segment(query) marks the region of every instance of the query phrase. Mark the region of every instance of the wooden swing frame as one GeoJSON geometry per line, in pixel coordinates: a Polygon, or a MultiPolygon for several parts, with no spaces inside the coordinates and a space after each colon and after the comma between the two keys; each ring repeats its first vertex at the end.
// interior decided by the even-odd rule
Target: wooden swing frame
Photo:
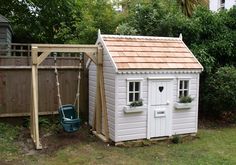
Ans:
{"type": "MultiPolygon", "coordinates": [[[[34,141],[36,149],[42,149],[42,147],[39,136],[38,106],[38,66],[47,58],[50,53],[55,52],[81,53],[82,52],[89,58],[94,62],[97,68],[96,94],[95,107],[94,116],[93,129],[93,133],[95,134],[104,141],[109,141],[108,121],[106,104],[104,84],[103,65],[103,53],[102,48],[98,45],[80,45],[58,44],[31,44],[32,52],[32,80],[31,95],[30,120],[30,127],[32,140],[34,141]],[[104,125],[104,133],[102,133],[102,125],[104,125]],[[103,115],[104,120],[101,119],[103,115]]],[[[79,102],[79,100],[76,101],[79,102]]]]}

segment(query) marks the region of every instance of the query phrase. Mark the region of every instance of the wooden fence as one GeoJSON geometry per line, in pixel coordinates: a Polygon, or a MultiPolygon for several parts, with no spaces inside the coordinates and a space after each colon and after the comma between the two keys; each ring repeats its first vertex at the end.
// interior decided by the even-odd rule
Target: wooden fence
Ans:
{"type": "MultiPolygon", "coordinates": [[[[19,46],[20,51],[13,51],[12,49],[5,54],[2,53],[0,57],[0,117],[25,116],[29,115],[30,110],[31,92],[31,58],[29,46],[23,45],[27,50],[27,51],[19,46]]],[[[75,98],[77,87],[77,80],[78,72],[81,71],[81,75],[80,100],[80,115],[84,117],[85,120],[87,120],[88,98],[87,72],[83,68],[85,67],[80,68],[79,65],[80,59],[76,55],[72,54],[60,54],[57,59],[61,94],[63,104],[73,104],[75,98]]],[[[53,57],[48,57],[39,67],[39,114],[43,115],[48,114],[53,114],[57,113],[58,103],[56,85],[54,71],[53,61],[53,57]]],[[[82,67],[84,64],[82,59],[82,67]]],[[[13,47],[17,49],[17,46],[13,47]]]]}

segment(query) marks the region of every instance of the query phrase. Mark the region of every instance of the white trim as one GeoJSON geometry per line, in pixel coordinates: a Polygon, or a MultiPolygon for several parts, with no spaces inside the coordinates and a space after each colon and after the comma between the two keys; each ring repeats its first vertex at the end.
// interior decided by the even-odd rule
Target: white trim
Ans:
{"type": "Polygon", "coordinates": [[[176,69],[170,70],[164,69],[166,70],[162,69],[164,70],[160,69],[157,69],[159,70],[118,70],[117,74],[189,74],[198,73],[198,74],[202,72],[200,69],[176,69]]]}
{"type": "Polygon", "coordinates": [[[188,81],[188,96],[190,94],[190,90],[191,80],[193,78],[183,78],[181,77],[177,79],[177,95],[175,96],[177,96],[176,100],[179,100],[179,95],[180,89],[179,91],[180,81],[188,81]]]}
{"type": "Polygon", "coordinates": [[[174,105],[175,109],[178,110],[182,110],[191,109],[192,105],[192,101],[191,103],[180,103],[176,102],[174,105]]]}
{"type": "Polygon", "coordinates": [[[143,78],[128,78],[125,80],[130,81],[143,81],[145,79],[143,78]]]}
{"type": "Polygon", "coordinates": [[[118,135],[117,137],[117,132],[118,128],[117,130],[118,124],[118,110],[117,106],[118,108],[117,104],[117,100],[120,99],[116,97],[120,96],[116,93],[118,93],[118,82],[117,84],[118,80],[118,79],[116,75],[115,76],[115,104],[114,102],[115,106],[115,110],[114,114],[115,112],[114,121],[115,122],[114,125],[115,123],[114,128],[114,140],[117,141],[118,135]]]}
{"type": "Polygon", "coordinates": [[[92,61],[90,58],[89,58],[87,62],[86,63],[86,69],[88,69],[92,61]]]}
{"type": "Polygon", "coordinates": [[[173,98],[174,100],[173,95],[174,90],[173,92],[174,86],[174,79],[169,81],[171,82],[171,86],[170,88],[172,89],[170,89],[171,95],[170,94],[171,100],[170,102],[169,105],[170,103],[169,108],[170,108],[168,112],[169,112],[169,136],[172,136],[172,132],[173,128],[172,130],[173,116],[173,102],[174,101],[173,98]]]}
{"type": "Polygon", "coordinates": [[[181,34],[180,32],[179,37],[182,41],[183,39],[182,32],[181,34]]]}
{"type": "Polygon", "coordinates": [[[151,105],[150,102],[150,98],[151,90],[153,90],[149,88],[151,88],[150,83],[155,80],[161,80],[159,81],[168,80],[168,82],[171,82],[171,87],[170,91],[171,93],[170,97],[172,98],[169,105],[169,109],[167,113],[169,113],[166,115],[170,115],[168,117],[169,122],[168,120],[168,135],[171,136],[172,134],[172,127],[173,113],[172,115],[173,111],[173,87],[174,79],[176,78],[170,79],[161,78],[153,79],[149,79],[148,77],[147,87],[148,86],[147,104],[148,105],[147,114],[147,139],[150,139],[151,137],[151,132],[150,128],[151,128],[150,122],[151,120],[150,109],[151,105]]]}
{"type": "Polygon", "coordinates": [[[124,114],[125,112],[126,114],[129,113],[127,114],[132,113],[140,113],[144,112],[147,108],[147,107],[143,105],[144,106],[139,106],[133,107],[127,106],[123,107],[124,114]]]}
{"type": "Polygon", "coordinates": [[[142,36],[126,35],[113,35],[104,34],[100,35],[103,37],[116,38],[123,38],[128,39],[126,38],[131,39],[142,39],[157,40],[175,40],[177,41],[182,40],[178,37],[164,37],[148,36],[142,36]]]}
{"type": "Polygon", "coordinates": [[[175,79],[175,77],[148,77],[148,80],[171,80],[175,79]]]}
{"type": "Polygon", "coordinates": [[[196,125],[195,127],[197,133],[198,128],[198,114],[199,108],[198,110],[199,106],[199,90],[200,80],[200,76],[198,73],[197,78],[197,88],[196,93],[197,91],[196,96],[196,101],[195,99],[196,103],[195,102],[196,106],[196,119],[195,117],[196,123],[195,121],[196,125]]]}
{"type": "Polygon", "coordinates": [[[179,77],[178,78],[178,79],[187,80],[192,79],[192,77],[188,76],[181,76],[179,77]]]}
{"type": "Polygon", "coordinates": [[[129,102],[129,82],[139,82],[140,84],[140,99],[142,99],[142,95],[143,91],[142,93],[143,86],[142,88],[143,84],[143,78],[127,78],[126,81],[126,105],[128,105],[132,102],[129,102]]]}
{"type": "Polygon", "coordinates": [[[107,54],[111,61],[113,65],[112,65],[114,68],[116,73],[118,70],[118,69],[115,62],[114,61],[114,60],[111,55],[108,49],[107,48],[107,47],[103,39],[103,35],[100,33],[102,32],[98,33],[98,39],[97,40],[101,39],[100,40],[100,41],[102,44],[104,49],[106,50],[107,54]]]}
{"type": "MultiPolygon", "coordinates": [[[[118,70],[113,58],[111,56],[109,50],[108,50],[106,45],[102,37],[100,29],[98,31],[98,37],[96,42],[95,45],[99,45],[97,44],[101,43],[103,50],[103,56],[104,54],[104,48],[107,53],[108,58],[109,57],[111,62],[112,62],[113,65],[112,65],[115,70],[116,73],[118,70]]],[[[90,65],[91,61],[90,57],[86,63],[86,67],[87,69],[90,65]]]]}
{"type": "Polygon", "coordinates": [[[147,100],[147,104],[148,106],[146,114],[147,114],[147,139],[150,139],[151,135],[150,134],[150,128],[151,126],[150,123],[151,125],[150,120],[151,122],[150,113],[150,93],[151,89],[149,88],[151,88],[150,83],[151,82],[149,78],[147,82],[148,89],[147,100]]]}

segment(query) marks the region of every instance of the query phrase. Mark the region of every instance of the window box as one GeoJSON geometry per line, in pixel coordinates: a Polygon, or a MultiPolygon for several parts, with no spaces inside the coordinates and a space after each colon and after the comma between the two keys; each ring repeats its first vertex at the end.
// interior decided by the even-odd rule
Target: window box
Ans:
{"type": "Polygon", "coordinates": [[[139,113],[143,112],[146,108],[143,106],[129,107],[131,106],[125,106],[123,109],[124,113],[139,113]]]}
{"type": "Polygon", "coordinates": [[[183,109],[190,109],[192,107],[192,103],[182,103],[176,102],[174,106],[176,107],[174,108],[178,110],[183,109]]]}

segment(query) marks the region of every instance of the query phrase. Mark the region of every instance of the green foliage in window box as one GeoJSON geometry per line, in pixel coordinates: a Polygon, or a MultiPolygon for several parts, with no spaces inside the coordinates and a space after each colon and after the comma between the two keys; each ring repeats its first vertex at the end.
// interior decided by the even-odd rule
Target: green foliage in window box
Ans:
{"type": "Polygon", "coordinates": [[[179,99],[179,103],[191,103],[193,100],[194,99],[189,96],[181,96],[179,99]]]}
{"type": "Polygon", "coordinates": [[[140,99],[137,101],[132,101],[134,102],[130,103],[130,107],[134,107],[141,106],[143,105],[143,101],[144,100],[140,99]]]}

